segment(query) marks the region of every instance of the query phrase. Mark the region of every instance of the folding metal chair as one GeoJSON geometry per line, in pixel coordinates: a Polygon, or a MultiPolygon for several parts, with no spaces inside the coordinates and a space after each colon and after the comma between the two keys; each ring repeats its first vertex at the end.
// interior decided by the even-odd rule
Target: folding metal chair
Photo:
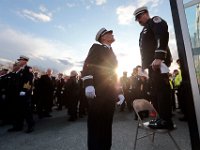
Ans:
{"type": "Polygon", "coordinates": [[[169,135],[170,139],[171,139],[178,150],[181,150],[177,143],[171,134],[171,130],[165,129],[152,129],[148,127],[149,121],[153,120],[154,119],[158,118],[158,114],[154,107],[153,106],[150,102],[144,99],[135,99],[133,102],[133,107],[136,114],[138,118],[138,120],[136,130],[134,145],[134,150],[136,150],[136,147],[137,141],[142,139],[146,137],[149,137],[152,143],[154,143],[154,137],[156,133],[160,133],[169,135]],[[144,130],[146,132],[145,135],[139,137],[139,129],[144,130]],[[143,115],[142,112],[146,112],[148,113],[147,115],[143,115]]]}

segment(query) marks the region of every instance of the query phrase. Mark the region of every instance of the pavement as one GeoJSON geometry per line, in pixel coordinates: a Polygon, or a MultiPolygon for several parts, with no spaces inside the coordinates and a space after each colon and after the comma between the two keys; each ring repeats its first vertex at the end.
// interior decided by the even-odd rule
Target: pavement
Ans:
{"type": "MultiPolygon", "coordinates": [[[[81,118],[74,122],[67,121],[68,117],[66,108],[65,110],[59,111],[53,110],[51,118],[38,119],[36,115],[35,117],[34,115],[36,124],[34,132],[28,134],[23,131],[10,133],[6,130],[11,127],[10,125],[0,126],[0,150],[87,150],[87,117],[81,118]]],[[[118,107],[115,112],[113,126],[112,146],[111,150],[132,150],[134,141],[137,122],[134,119],[134,113],[126,110],[120,113],[118,107]]],[[[138,141],[137,148],[139,150],[176,150],[175,146],[169,137],[165,134],[158,134],[155,136],[155,140],[153,144],[150,142],[149,137],[138,141]]],[[[190,140],[187,122],[182,122],[177,119],[180,117],[180,113],[175,113],[173,119],[177,126],[177,129],[172,131],[171,133],[178,144],[182,150],[191,150],[190,140]]]]}

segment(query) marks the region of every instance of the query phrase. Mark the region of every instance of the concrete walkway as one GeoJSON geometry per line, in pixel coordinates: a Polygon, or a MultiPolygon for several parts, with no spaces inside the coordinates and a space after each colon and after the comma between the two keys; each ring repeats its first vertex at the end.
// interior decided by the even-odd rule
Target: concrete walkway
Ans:
{"type": "MultiPolygon", "coordinates": [[[[36,122],[35,131],[29,134],[23,132],[23,131],[12,133],[8,133],[7,129],[11,127],[10,125],[0,127],[0,150],[87,150],[87,127],[86,118],[80,118],[75,122],[67,122],[67,115],[66,109],[62,111],[53,111],[53,117],[39,120],[40,119],[35,118],[36,122]]],[[[136,122],[134,119],[134,114],[127,111],[121,112],[116,108],[114,119],[113,128],[113,141],[112,150],[132,150],[135,133],[136,122]]],[[[166,135],[156,135],[154,144],[151,143],[148,138],[140,140],[137,146],[139,150],[175,150],[175,147],[172,142],[170,138],[166,135]]],[[[179,114],[177,113],[174,117],[174,121],[177,125],[178,128],[172,132],[172,134],[182,150],[191,150],[188,130],[187,123],[178,121],[179,114]]]]}

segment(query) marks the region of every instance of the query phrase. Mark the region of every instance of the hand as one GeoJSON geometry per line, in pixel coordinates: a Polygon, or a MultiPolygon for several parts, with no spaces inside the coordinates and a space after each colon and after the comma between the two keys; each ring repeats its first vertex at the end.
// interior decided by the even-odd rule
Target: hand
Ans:
{"type": "Polygon", "coordinates": [[[95,90],[94,86],[87,86],[85,89],[85,94],[88,99],[92,99],[96,97],[95,90]]]}
{"type": "Polygon", "coordinates": [[[159,69],[161,64],[163,60],[159,59],[154,59],[154,60],[151,65],[153,70],[155,71],[155,70],[159,69]]]}
{"type": "Polygon", "coordinates": [[[22,91],[21,91],[19,95],[21,96],[25,96],[26,92],[22,91]]]}
{"type": "Polygon", "coordinates": [[[125,99],[124,95],[120,94],[118,96],[119,102],[118,100],[117,105],[121,105],[124,101],[125,99]]]}

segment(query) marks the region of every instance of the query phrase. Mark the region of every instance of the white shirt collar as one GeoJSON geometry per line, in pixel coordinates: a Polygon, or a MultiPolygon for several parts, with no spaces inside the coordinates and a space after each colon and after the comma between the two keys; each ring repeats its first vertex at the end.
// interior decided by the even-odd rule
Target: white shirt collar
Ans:
{"type": "Polygon", "coordinates": [[[106,44],[102,44],[105,45],[107,48],[111,49],[111,46],[106,44]]]}

